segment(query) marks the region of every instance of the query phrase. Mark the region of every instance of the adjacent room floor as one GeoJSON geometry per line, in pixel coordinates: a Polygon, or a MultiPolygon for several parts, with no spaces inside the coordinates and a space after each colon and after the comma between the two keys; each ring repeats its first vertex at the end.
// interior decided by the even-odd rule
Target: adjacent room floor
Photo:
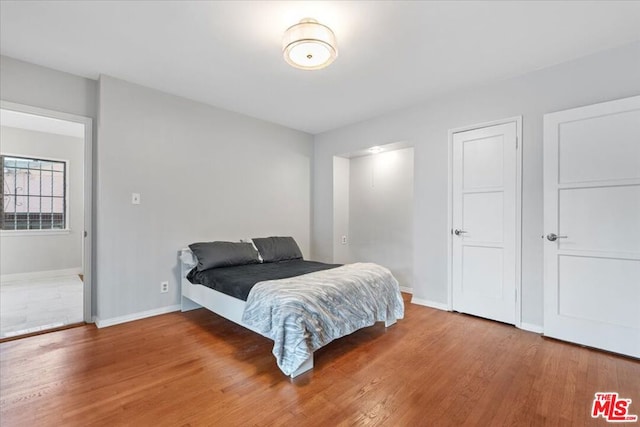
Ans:
{"type": "Polygon", "coordinates": [[[79,276],[75,274],[25,280],[25,279],[6,281],[0,282],[0,338],[7,338],[61,327],[83,321],[83,283],[79,276]]]}

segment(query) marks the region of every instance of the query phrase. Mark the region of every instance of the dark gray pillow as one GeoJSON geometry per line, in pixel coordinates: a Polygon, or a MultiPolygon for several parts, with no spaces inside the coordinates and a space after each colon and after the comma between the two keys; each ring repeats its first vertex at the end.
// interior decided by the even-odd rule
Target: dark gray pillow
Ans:
{"type": "Polygon", "coordinates": [[[218,267],[226,267],[240,265],[259,263],[258,253],[251,243],[215,241],[216,242],[200,242],[189,245],[189,247],[198,260],[197,270],[200,271],[218,267]]]}
{"type": "Polygon", "coordinates": [[[264,262],[275,262],[296,259],[302,259],[303,257],[298,245],[292,237],[268,237],[266,238],[254,238],[252,240],[259,252],[264,262]]]}

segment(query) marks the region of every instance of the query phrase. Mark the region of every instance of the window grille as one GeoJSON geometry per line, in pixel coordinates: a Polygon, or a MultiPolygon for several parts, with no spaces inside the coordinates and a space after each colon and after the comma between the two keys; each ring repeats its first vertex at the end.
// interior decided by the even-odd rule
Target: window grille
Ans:
{"type": "Polygon", "coordinates": [[[0,223],[2,230],[33,230],[66,229],[66,163],[61,161],[11,156],[0,156],[3,171],[1,184],[2,190],[2,196],[0,223]]]}

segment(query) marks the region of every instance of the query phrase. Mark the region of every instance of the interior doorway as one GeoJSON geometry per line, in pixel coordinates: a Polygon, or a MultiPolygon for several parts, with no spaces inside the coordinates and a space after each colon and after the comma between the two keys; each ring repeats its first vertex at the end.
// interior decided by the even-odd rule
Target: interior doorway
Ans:
{"type": "Polygon", "coordinates": [[[333,261],[337,263],[370,262],[378,263],[390,269],[399,282],[403,291],[411,292],[413,285],[413,220],[414,204],[413,200],[414,184],[413,180],[414,150],[409,144],[402,142],[378,146],[356,152],[334,157],[334,212],[333,261]]]}
{"type": "Polygon", "coordinates": [[[0,110],[0,162],[2,166],[2,202],[0,208],[0,339],[9,339],[91,321],[91,240],[88,232],[91,228],[91,166],[92,126],[91,119],[3,101],[0,110]]]}

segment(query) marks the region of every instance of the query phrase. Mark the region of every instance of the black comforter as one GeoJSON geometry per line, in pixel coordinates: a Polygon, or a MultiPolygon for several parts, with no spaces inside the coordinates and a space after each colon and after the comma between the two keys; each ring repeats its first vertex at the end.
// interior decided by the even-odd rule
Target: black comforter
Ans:
{"type": "Polygon", "coordinates": [[[187,278],[192,284],[200,284],[224,293],[230,296],[246,301],[251,288],[257,283],[262,281],[289,278],[313,272],[339,267],[339,264],[327,264],[318,262],[301,260],[291,260],[272,263],[253,264],[209,269],[199,272],[194,268],[188,273],[187,278]]]}

